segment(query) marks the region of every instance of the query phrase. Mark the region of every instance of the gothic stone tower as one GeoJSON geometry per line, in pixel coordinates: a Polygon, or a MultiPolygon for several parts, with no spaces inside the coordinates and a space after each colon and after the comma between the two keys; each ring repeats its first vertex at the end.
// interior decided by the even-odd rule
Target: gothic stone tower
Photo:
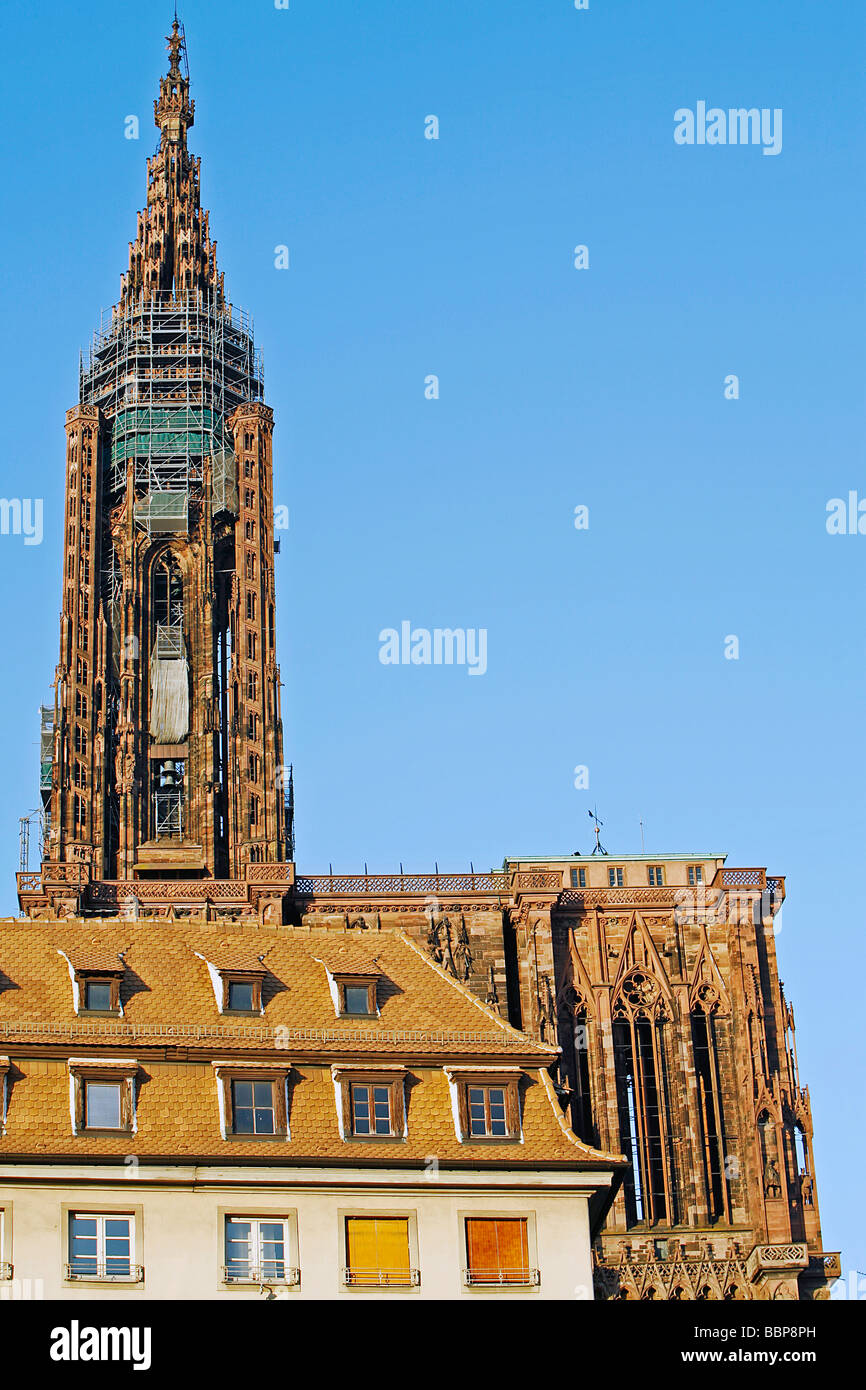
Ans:
{"type": "Polygon", "coordinates": [[[44,905],[65,912],[114,906],[118,894],[107,885],[142,881],[245,879],[249,866],[283,866],[260,881],[287,879],[288,828],[284,785],[279,671],[275,654],[274,555],[272,499],[272,411],[263,402],[262,372],[248,317],[227,302],[206,212],[200,206],[200,161],[189,154],[186,135],[194,120],[183,36],[176,19],[168,43],[170,65],[153,106],[160,147],[147,164],[147,202],[140,214],[118,303],[97,332],[80,376],[80,403],[66,414],[66,515],[60,652],[53,717],[43,773],[46,830],[40,901],[28,895],[28,911],[44,905]]]}
{"type": "Polygon", "coordinates": [[[814,1165],[810,1097],[799,1076],[792,1011],[779,978],[775,939],[786,883],[763,868],[731,866],[718,854],[515,857],[490,873],[294,875],[275,652],[271,413],[263,403],[261,371],[247,320],[227,303],[185,135],[193,120],[182,37],[175,23],[155,114],[161,145],[148,164],[148,191],[117,307],[97,334],[81,377],[80,404],[68,413],[63,605],[55,707],[43,716],[42,781],[47,829],[41,872],[18,875],[19,902],[30,918],[133,916],[146,937],[161,918],[189,916],[279,924],[286,933],[333,932],[373,947],[380,933],[402,931],[463,987],[542,1044],[557,1043],[557,1094],[575,1132],[590,1146],[624,1156],[629,1170],[608,1211],[595,1248],[597,1297],[620,1299],[728,1299],[825,1298],[840,1268],[838,1253],[823,1248],[814,1165]]]}

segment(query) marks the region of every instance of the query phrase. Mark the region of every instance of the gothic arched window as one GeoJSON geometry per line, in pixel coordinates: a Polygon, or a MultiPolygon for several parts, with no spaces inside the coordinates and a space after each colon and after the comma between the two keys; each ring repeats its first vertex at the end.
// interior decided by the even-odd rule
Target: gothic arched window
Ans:
{"type": "Polygon", "coordinates": [[[668,1017],[665,1001],[658,982],[648,970],[638,966],[630,970],[620,985],[613,1009],[614,1057],[621,1144],[632,1164],[624,1184],[629,1224],[678,1221],[670,1118],[670,1106],[664,1028],[668,1017]]]}
{"type": "Polygon", "coordinates": [[[708,1212],[712,1221],[730,1219],[730,1204],[725,1158],[724,1125],[715,1016],[720,1003],[718,993],[710,984],[704,984],[694,994],[692,1003],[691,1030],[700,1125],[701,1156],[708,1212]]]}

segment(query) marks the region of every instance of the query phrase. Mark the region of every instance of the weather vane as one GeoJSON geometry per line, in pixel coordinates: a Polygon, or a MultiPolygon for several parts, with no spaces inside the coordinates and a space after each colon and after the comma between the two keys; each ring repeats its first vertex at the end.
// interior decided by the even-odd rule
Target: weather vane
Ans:
{"type": "Polygon", "coordinates": [[[598,817],[597,808],[592,811],[588,811],[588,814],[593,821],[596,840],[596,844],[591,853],[596,854],[607,855],[607,850],[601,845],[600,838],[600,829],[603,824],[598,817]]]}

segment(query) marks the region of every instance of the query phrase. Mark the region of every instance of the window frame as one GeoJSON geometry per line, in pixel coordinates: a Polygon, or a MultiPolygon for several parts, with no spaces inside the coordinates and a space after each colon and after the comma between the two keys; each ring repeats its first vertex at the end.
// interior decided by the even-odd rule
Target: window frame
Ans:
{"type": "Polygon", "coordinates": [[[407,1137],[407,1121],[405,1097],[407,1070],[403,1065],[373,1066],[333,1064],[331,1069],[337,1095],[338,1119],[342,1140],[362,1144],[404,1142],[407,1137]],[[388,1134],[374,1133],[366,1134],[356,1132],[353,1099],[353,1089],[355,1085],[369,1086],[371,1093],[374,1087],[383,1087],[389,1090],[389,1112],[390,1130],[388,1134]]]}
{"type": "Polygon", "coordinates": [[[12,1068],[11,1059],[3,1054],[0,1058],[0,1137],[4,1137],[6,1130],[6,1122],[9,1092],[9,1074],[12,1068]]]}
{"type": "Polygon", "coordinates": [[[650,887],[661,887],[665,886],[665,880],[664,867],[661,863],[660,864],[647,865],[648,883],[650,887]]]}
{"type": "Polygon", "coordinates": [[[246,1207],[219,1207],[217,1213],[217,1234],[219,1279],[217,1288],[224,1290],[239,1288],[277,1286],[281,1288],[300,1289],[301,1273],[299,1263],[297,1210],[282,1208],[270,1210],[258,1205],[246,1207]],[[284,1272],[282,1276],[272,1275],[255,1278],[251,1276],[229,1277],[227,1237],[229,1220],[254,1222],[258,1223],[281,1222],[284,1228],[284,1272]]]}
{"type": "Polygon", "coordinates": [[[469,1137],[474,1140],[480,1138],[507,1138],[510,1127],[509,1102],[509,1088],[507,1084],[499,1085],[492,1083],[477,1084],[470,1081],[466,1083],[467,1124],[469,1137]],[[480,1094],[482,1098],[484,1128],[480,1132],[474,1128],[473,1107],[476,1103],[473,1099],[474,1094],[480,1094]],[[494,1102],[492,1096],[494,1092],[502,1097],[502,1117],[494,1117],[493,1110],[494,1102]],[[492,1127],[498,1123],[505,1127],[505,1133],[496,1133],[492,1127]]]}
{"type": "Polygon", "coordinates": [[[70,1080],[73,1122],[73,1133],[78,1137],[115,1136],[136,1133],[136,1080],[139,1067],[135,1059],[70,1058],[67,1062],[70,1080]],[[87,1083],[118,1085],[120,1092],[120,1123],[119,1127],[91,1126],[87,1125],[87,1083]]]}
{"type": "Polygon", "coordinates": [[[691,863],[686,866],[688,886],[693,887],[702,886],[704,882],[703,873],[703,863],[691,863]]]}
{"type": "Polygon", "coordinates": [[[80,971],[75,973],[79,976],[79,1013],[100,1016],[116,1016],[120,1014],[120,996],[121,976],[120,972],[112,974],[80,971]],[[87,1001],[88,991],[91,985],[102,986],[109,986],[109,1004],[107,1009],[99,1009],[90,1007],[87,1001]]]}
{"type": "MultiPolygon", "coordinates": [[[[527,1075],[521,1067],[502,1067],[478,1068],[447,1065],[444,1069],[456,1099],[455,1127],[459,1141],[464,1144],[502,1145],[523,1142],[520,1082],[527,1075]],[[470,1088],[491,1088],[504,1090],[507,1133],[503,1135],[475,1134],[471,1133],[469,1095],[470,1088]]],[[[489,1115],[489,1100],[485,1099],[485,1113],[489,1115]]]]}
{"type": "Polygon", "coordinates": [[[625,886],[624,865],[608,865],[608,889],[617,889],[625,886]]]}
{"type": "Polygon", "coordinates": [[[288,1090],[292,1068],[291,1063],[278,1064],[220,1061],[211,1063],[217,1081],[222,1137],[229,1142],[251,1143],[284,1142],[290,1141],[288,1090]],[[274,1123],[274,1132],[250,1133],[238,1132],[235,1127],[233,1083],[237,1081],[270,1083],[274,1123]]]}
{"type": "Polygon", "coordinates": [[[343,1289],[380,1293],[384,1290],[410,1296],[420,1288],[421,1279],[417,1222],[417,1212],[413,1209],[367,1209],[360,1207],[338,1209],[340,1249],[340,1279],[343,1289]],[[353,1278],[349,1255],[348,1223],[352,1220],[386,1221],[397,1220],[406,1222],[409,1262],[407,1280],[398,1282],[353,1278]]]}
{"type": "Polygon", "coordinates": [[[261,998],[262,994],[263,972],[241,971],[221,971],[222,993],[222,1013],[243,1016],[259,1015],[263,1012],[261,998]],[[242,1009],[231,1006],[231,989],[232,985],[250,985],[252,993],[252,1003],[249,1009],[242,1009]]]}
{"type": "Polygon", "coordinates": [[[499,1290],[506,1292],[516,1290],[525,1291],[531,1288],[540,1288],[541,1280],[538,1258],[536,1216],[535,1211],[523,1209],[514,1210],[462,1209],[457,1214],[459,1226],[458,1231],[459,1248],[461,1252],[462,1266],[461,1278],[464,1293],[470,1295],[475,1293],[486,1295],[499,1290]],[[527,1256],[526,1279],[505,1281],[473,1279],[469,1261],[468,1221],[521,1221],[525,1223],[527,1256]]]}
{"type": "Polygon", "coordinates": [[[13,1204],[5,1199],[0,1205],[0,1283],[12,1280],[14,1273],[14,1266],[12,1261],[13,1247],[13,1204]]]}
{"type": "Polygon", "coordinates": [[[61,1222],[63,1286],[70,1289],[85,1284],[98,1284],[113,1287],[139,1288],[145,1283],[143,1205],[138,1204],[125,1204],[101,1203],[89,1205],[79,1202],[61,1203],[61,1222]],[[71,1241],[71,1223],[74,1216],[108,1219],[127,1218],[130,1222],[130,1275],[109,1275],[104,1272],[93,1274],[72,1274],[71,1241]]]}
{"type": "Polygon", "coordinates": [[[377,996],[378,977],[374,978],[360,975],[341,975],[334,975],[338,993],[339,1017],[363,1019],[375,1018],[379,1016],[377,996]],[[367,1007],[365,1011],[355,1011],[348,1008],[347,989],[365,989],[367,997],[367,1007]]]}

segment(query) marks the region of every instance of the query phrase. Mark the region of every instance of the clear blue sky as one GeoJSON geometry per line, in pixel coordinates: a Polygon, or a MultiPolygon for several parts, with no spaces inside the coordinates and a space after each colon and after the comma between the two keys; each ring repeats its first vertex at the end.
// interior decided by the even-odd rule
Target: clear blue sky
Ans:
{"type": "MultiPolygon", "coordinates": [[[[202,158],[203,191],[231,299],[253,313],[277,424],[275,497],[292,515],[277,569],[287,757],[295,763],[298,862],[305,871],[483,866],[520,854],[590,850],[588,808],[597,802],[610,851],[639,851],[642,816],[648,851],[715,850],[788,876],[779,947],[782,976],[797,1013],[801,1076],[811,1085],[825,1245],[866,1271],[866,1223],[858,1178],[863,1147],[864,536],[828,536],[826,501],[866,487],[863,459],[864,301],[864,10],[846,0],[730,0],[724,7],[685,0],[593,0],[583,13],[568,0],[294,0],[285,12],[266,0],[184,0],[196,119],[189,144],[202,158]],[[783,151],[674,144],[674,110],[697,104],[783,108],[783,151]],[[380,665],[378,633],[408,618],[415,626],[485,627],[489,670],[380,665]],[[574,790],[574,765],[590,767],[590,791],[574,790]],[[573,269],[575,244],[589,245],[590,269],[573,269]],[[740,376],[740,400],[723,398],[726,374],[740,376]],[[576,505],[590,506],[589,531],[573,529],[576,505]],[[439,375],[440,400],[424,399],[424,378],[439,375]],[[290,246],[290,270],[273,268],[278,244],[290,246]],[[740,660],[724,659],[726,635],[739,636],[740,660]],[[440,140],[423,139],[428,114],[440,118],[440,140]]],[[[2,245],[5,411],[2,495],[45,498],[43,545],[0,535],[3,653],[2,905],[13,913],[18,815],[37,804],[37,705],[49,696],[58,647],[65,409],[77,401],[77,351],[117,292],[156,134],[151,118],[172,4],[7,3],[2,14],[5,73],[2,245]],[[140,115],[141,139],[124,139],[126,115],[140,115]]]]}

